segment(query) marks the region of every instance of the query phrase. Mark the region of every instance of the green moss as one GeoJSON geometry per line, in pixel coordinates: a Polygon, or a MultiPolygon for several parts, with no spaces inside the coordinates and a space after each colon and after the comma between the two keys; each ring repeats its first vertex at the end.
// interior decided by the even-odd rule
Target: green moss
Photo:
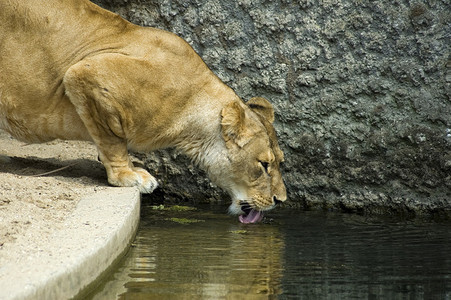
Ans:
{"type": "Polygon", "coordinates": [[[167,210],[174,211],[191,211],[196,210],[196,208],[187,206],[183,206],[175,205],[167,208],[169,209],[167,210]]]}
{"type": "Polygon", "coordinates": [[[231,232],[229,233],[238,234],[245,234],[249,231],[245,230],[233,230],[228,232],[231,232]]]}
{"type": "Polygon", "coordinates": [[[191,211],[196,210],[196,208],[187,206],[181,206],[177,205],[171,206],[165,206],[161,204],[162,205],[151,206],[151,209],[154,210],[174,211],[182,212],[187,211],[191,211]]]}
{"type": "Polygon", "coordinates": [[[204,222],[204,220],[193,219],[181,218],[177,218],[173,217],[175,218],[168,218],[164,219],[167,220],[181,224],[185,225],[188,224],[196,223],[200,222],[204,222]]]}
{"type": "Polygon", "coordinates": [[[164,205],[158,205],[156,206],[151,206],[151,209],[154,210],[164,210],[166,209],[164,205]]]}

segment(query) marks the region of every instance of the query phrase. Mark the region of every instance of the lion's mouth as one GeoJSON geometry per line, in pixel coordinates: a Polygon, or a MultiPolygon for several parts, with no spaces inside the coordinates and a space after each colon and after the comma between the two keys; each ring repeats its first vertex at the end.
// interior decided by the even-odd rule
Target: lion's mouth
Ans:
{"type": "Polygon", "coordinates": [[[246,203],[241,206],[241,210],[245,213],[239,216],[239,220],[240,222],[245,224],[254,223],[261,221],[263,217],[263,213],[262,212],[252,208],[248,203],[246,203]]]}

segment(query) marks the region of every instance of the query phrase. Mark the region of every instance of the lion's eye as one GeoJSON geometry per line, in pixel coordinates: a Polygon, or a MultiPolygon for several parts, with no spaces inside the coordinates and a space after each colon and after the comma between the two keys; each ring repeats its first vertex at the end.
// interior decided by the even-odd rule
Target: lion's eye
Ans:
{"type": "Polygon", "coordinates": [[[268,173],[269,163],[268,162],[264,162],[260,161],[260,163],[263,167],[266,173],[268,173]]]}

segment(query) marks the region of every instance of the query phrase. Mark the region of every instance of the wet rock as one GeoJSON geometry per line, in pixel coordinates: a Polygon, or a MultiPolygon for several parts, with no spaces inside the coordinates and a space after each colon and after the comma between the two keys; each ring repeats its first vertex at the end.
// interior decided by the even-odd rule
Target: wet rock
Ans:
{"type": "MultiPolygon", "coordinates": [[[[245,0],[235,1],[200,0],[167,1],[156,0],[96,0],[95,2],[120,14],[136,24],[161,28],[177,33],[188,41],[217,75],[244,99],[257,95],[266,97],[274,103],[276,112],[276,128],[287,159],[284,170],[291,205],[309,208],[328,208],[359,212],[382,212],[451,215],[451,115],[450,84],[451,72],[449,35],[450,29],[449,1],[352,1],[348,0],[328,1],[284,1],[245,0]]],[[[223,194],[211,186],[202,173],[174,152],[162,151],[144,158],[148,166],[159,177],[163,190],[182,197],[224,198],[223,194]]]]}

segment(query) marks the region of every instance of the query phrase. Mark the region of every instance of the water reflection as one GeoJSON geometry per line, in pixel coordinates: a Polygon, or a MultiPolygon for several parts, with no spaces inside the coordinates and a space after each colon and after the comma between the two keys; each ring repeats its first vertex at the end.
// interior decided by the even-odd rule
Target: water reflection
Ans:
{"type": "Polygon", "coordinates": [[[180,212],[154,211],[144,207],[140,230],[134,246],[119,267],[94,294],[90,299],[451,299],[451,227],[449,223],[428,223],[383,219],[370,219],[360,216],[330,213],[277,211],[273,213],[274,221],[268,224],[242,225],[235,218],[225,215],[223,208],[215,212],[208,209],[191,212],[180,212]]]}
{"type": "Polygon", "coordinates": [[[150,212],[149,216],[142,221],[141,227],[133,247],[117,272],[110,276],[109,280],[92,299],[181,299],[238,299],[244,297],[248,299],[265,299],[281,293],[282,259],[284,244],[283,237],[278,227],[267,224],[247,225],[238,224],[237,219],[226,215],[224,213],[196,212],[185,213],[175,220],[193,220],[198,222],[180,224],[170,219],[171,213],[156,211],[150,212]]]}
{"type": "Polygon", "coordinates": [[[376,218],[370,219],[361,216],[342,214],[305,213],[301,221],[297,218],[289,217],[285,219],[284,229],[285,235],[291,237],[285,248],[285,260],[291,263],[284,265],[283,290],[284,298],[311,299],[451,299],[451,224],[428,223],[376,218]]]}

